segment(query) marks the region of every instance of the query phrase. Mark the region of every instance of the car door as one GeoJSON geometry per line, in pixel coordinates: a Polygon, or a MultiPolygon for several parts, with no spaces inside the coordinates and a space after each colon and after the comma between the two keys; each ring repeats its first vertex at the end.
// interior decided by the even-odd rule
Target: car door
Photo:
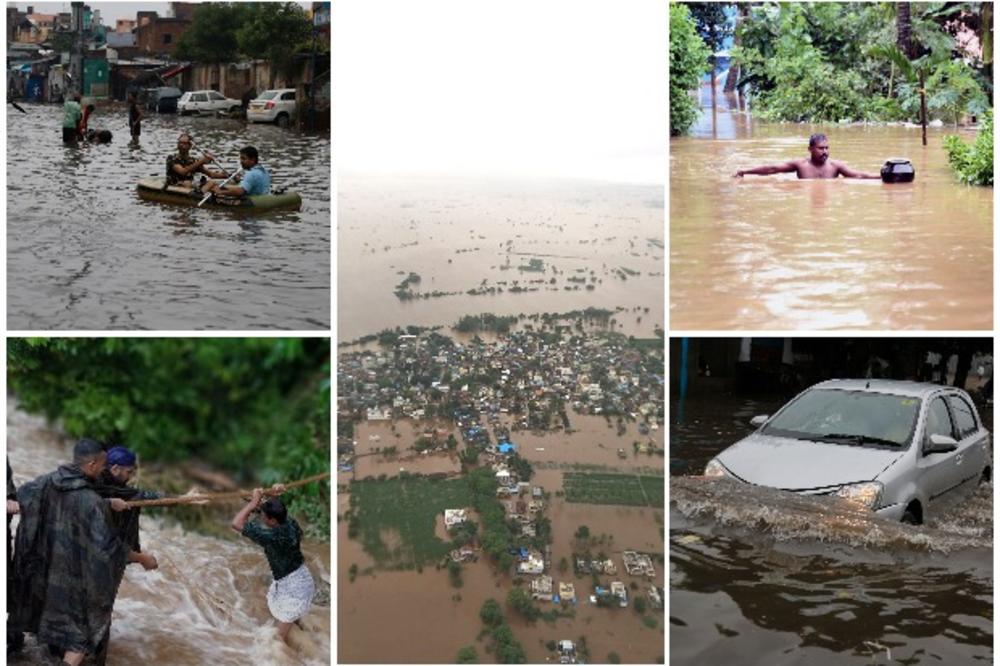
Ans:
{"type": "Polygon", "coordinates": [[[960,448],[944,453],[928,451],[932,435],[941,435],[958,439],[951,413],[944,394],[938,393],[929,401],[920,442],[921,448],[919,461],[921,494],[926,498],[928,510],[937,510],[949,500],[949,493],[961,486],[965,460],[960,448]]]}
{"type": "Polygon", "coordinates": [[[989,443],[987,430],[981,428],[974,409],[965,396],[953,392],[946,397],[953,417],[953,421],[958,435],[959,447],[959,452],[963,459],[963,481],[977,481],[985,464],[989,443]]]}
{"type": "Polygon", "coordinates": [[[199,114],[207,110],[207,97],[205,93],[196,93],[192,95],[190,107],[193,112],[199,114]]]}
{"type": "Polygon", "coordinates": [[[294,112],[296,95],[295,91],[287,91],[282,93],[280,97],[282,109],[290,114],[294,112]]]}
{"type": "Polygon", "coordinates": [[[226,98],[221,93],[213,91],[209,93],[209,103],[208,107],[211,111],[226,110],[226,98]]]}

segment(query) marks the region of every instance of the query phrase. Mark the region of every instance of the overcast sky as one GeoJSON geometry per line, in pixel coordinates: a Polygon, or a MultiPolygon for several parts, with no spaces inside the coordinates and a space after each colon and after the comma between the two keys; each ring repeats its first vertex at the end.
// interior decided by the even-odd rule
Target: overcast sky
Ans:
{"type": "Polygon", "coordinates": [[[666,103],[668,93],[666,76],[668,4],[665,0],[479,0],[336,0],[334,7],[334,99],[339,168],[346,172],[433,172],[571,177],[644,183],[663,183],[666,169],[665,148],[668,141],[666,103]]]}
{"type": "MultiPolygon", "coordinates": [[[[114,26],[117,19],[127,19],[134,20],[138,11],[155,11],[161,16],[167,16],[169,11],[169,2],[86,2],[92,9],[99,10],[104,25],[114,26]]],[[[31,5],[37,13],[52,14],[71,11],[71,2],[16,2],[7,4],[7,6],[15,6],[22,11],[26,11],[27,7],[31,5]]],[[[304,7],[311,7],[311,2],[298,2],[304,7]]]]}

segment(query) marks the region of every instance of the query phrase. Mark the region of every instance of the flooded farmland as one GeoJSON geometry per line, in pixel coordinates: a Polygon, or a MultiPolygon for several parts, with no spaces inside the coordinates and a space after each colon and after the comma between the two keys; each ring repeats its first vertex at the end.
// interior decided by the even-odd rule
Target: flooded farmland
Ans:
{"type": "Polygon", "coordinates": [[[510,182],[451,179],[388,177],[369,178],[347,175],[339,179],[338,208],[338,340],[348,341],[395,326],[453,326],[462,315],[488,312],[500,315],[560,313],[594,307],[624,310],[615,315],[615,330],[647,338],[663,323],[664,238],[663,225],[663,193],[661,187],[576,181],[510,182]]]}
{"type": "MultiPolygon", "coordinates": [[[[670,530],[671,664],[694,666],[707,663],[774,664],[889,664],[993,663],[993,486],[986,483],[962,504],[918,527],[886,521],[829,498],[799,496],[768,489],[685,475],[698,474],[710,458],[751,431],[748,421],[753,415],[770,413],[785,401],[768,398],[751,399],[724,396],[689,398],[671,425],[670,530]]],[[[986,427],[992,428],[992,411],[981,410],[986,427]]]]}
{"type": "Polygon", "coordinates": [[[725,96],[719,95],[721,107],[715,115],[705,109],[691,136],[670,139],[671,324],[674,329],[952,329],[957,321],[965,329],[992,329],[993,293],[993,188],[961,185],[950,169],[942,143],[944,135],[958,133],[966,143],[974,140],[975,132],[948,128],[928,130],[928,147],[921,146],[920,129],[886,126],[841,126],[759,122],[725,108],[725,96]],[[886,158],[905,157],[912,161],[917,175],[914,183],[889,185],[877,180],[797,180],[794,175],[731,177],[738,170],[807,156],[808,136],[823,131],[829,138],[831,159],[841,160],[857,170],[877,173],[886,158]]]}
{"type": "MultiPolygon", "coordinates": [[[[143,663],[200,666],[209,663],[230,666],[251,662],[303,666],[324,666],[330,662],[330,616],[331,552],[329,544],[303,541],[303,554],[319,591],[312,610],[302,620],[302,631],[294,629],[290,635],[291,649],[276,641],[276,626],[266,604],[266,593],[272,577],[260,548],[244,539],[222,539],[186,530],[164,517],[141,516],[141,544],[159,560],[160,568],[149,572],[135,565],[127,567],[115,604],[112,620],[108,666],[124,666],[143,663]]],[[[52,470],[72,457],[72,441],[40,418],[26,414],[12,400],[7,403],[7,453],[17,486],[52,470]]],[[[23,653],[6,658],[10,665],[49,663],[46,649],[30,640],[23,653]]]]}

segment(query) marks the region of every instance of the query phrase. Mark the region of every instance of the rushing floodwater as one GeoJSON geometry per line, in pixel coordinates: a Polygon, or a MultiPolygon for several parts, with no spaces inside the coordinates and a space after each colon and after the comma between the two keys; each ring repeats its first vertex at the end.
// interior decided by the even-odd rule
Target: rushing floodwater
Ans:
{"type": "MultiPolygon", "coordinates": [[[[693,135],[670,140],[671,326],[676,329],[991,329],[993,301],[993,188],[960,185],[954,178],[941,142],[953,129],[928,129],[928,147],[921,146],[920,128],[759,123],[720,108],[713,127],[711,111],[704,114],[693,135]],[[916,170],[915,183],[887,185],[878,180],[797,180],[794,174],[732,178],[735,170],[807,157],[808,136],[816,131],[828,134],[831,156],[858,170],[877,173],[886,158],[910,158],[916,170]]],[[[961,130],[962,139],[972,142],[975,133],[961,130]]]]}
{"type": "MultiPolygon", "coordinates": [[[[266,592],[272,578],[261,548],[244,539],[225,540],[196,534],[164,520],[145,516],[141,518],[141,546],[157,557],[160,567],[149,573],[136,564],[127,567],[113,610],[108,666],[131,666],[137,664],[168,664],[172,666],[236,666],[249,663],[300,666],[325,666],[330,663],[330,548],[326,543],[303,543],[305,560],[317,584],[318,594],[312,610],[301,620],[306,632],[293,628],[290,638],[292,648],[284,647],[276,638],[276,624],[266,606],[266,592]]],[[[39,419],[16,409],[16,402],[7,402],[7,454],[18,486],[71,459],[72,443],[39,419]]],[[[30,639],[21,655],[8,658],[8,664],[56,663],[30,639]]]]}
{"type": "Polygon", "coordinates": [[[412,325],[454,325],[462,315],[488,313],[505,315],[566,312],[589,307],[627,310],[615,316],[617,331],[650,338],[663,323],[664,249],[662,188],[650,186],[567,181],[485,182],[480,180],[351,176],[338,179],[338,338],[344,342],[390,327],[412,325]],[[413,272],[421,279],[407,288],[415,295],[438,293],[435,297],[400,300],[393,292],[413,272]],[[520,270],[534,260],[541,262],[540,270],[520,270]]]}
{"type": "Polygon", "coordinates": [[[96,111],[89,125],[114,132],[112,144],[65,147],[61,141],[62,108],[55,105],[25,105],[26,115],[7,108],[7,237],[8,327],[14,329],[326,329],[330,321],[330,137],[302,134],[267,125],[246,125],[236,120],[155,115],[143,121],[141,146],[130,148],[125,107],[96,111]],[[171,206],[139,200],[135,190],[139,178],[164,173],[166,156],[176,150],[176,138],[183,130],[192,133],[196,143],[212,151],[227,169],[236,166],[239,147],[255,144],[275,187],[286,186],[302,193],[302,211],[247,216],[225,211],[171,206]]]}
{"type": "MultiPolygon", "coordinates": [[[[916,527],[886,521],[829,498],[808,497],[748,486],[725,479],[712,480],[688,476],[670,476],[671,632],[671,663],[679,665],[724,664],[762,665],[807,664],[992,664],[993,652],[993,518],[992,485],[984,485],[960,507],[916,527]]],[[[711,457],[752,430],[747,422],[755,414],[770,413],[784,401],[720,397],[687,400],[681,421],[670,426],[671,473],[697,475],[711,457]]],[[[987,427],[992,426],[992,413],[981,410],[987,427]]]]}

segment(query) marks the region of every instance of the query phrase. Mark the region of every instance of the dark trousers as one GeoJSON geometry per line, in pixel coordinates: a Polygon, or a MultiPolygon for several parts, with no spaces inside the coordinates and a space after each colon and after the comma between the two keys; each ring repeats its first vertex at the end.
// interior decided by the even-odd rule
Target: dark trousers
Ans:
{"type": "Polygon", "coordinates": [[[62,127],[63,135],[63,143],[75,143],[77,140],[77,133],[75,127],[62,127]]]}

